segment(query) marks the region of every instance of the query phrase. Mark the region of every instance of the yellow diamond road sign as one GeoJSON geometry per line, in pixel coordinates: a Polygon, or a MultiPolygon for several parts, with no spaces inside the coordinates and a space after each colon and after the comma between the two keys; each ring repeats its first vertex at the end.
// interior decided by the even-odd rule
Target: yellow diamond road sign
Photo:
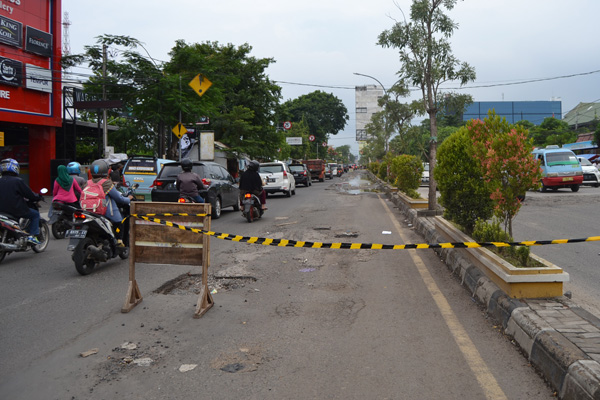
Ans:
{"type": "Polygon", "coordinates": [[[207,79],[204,75],[200,74],[198,74],[193,80],[189,82],[189,86],[200,96],[202,96],[205,92],[212,84],[212,82],[207,79]]]}
{"type": "Polygon", "coordinates": [[[180,123],[178,123],[172,130],[173,133],[180,139],[188,132],[186,128],[180,123]]]}

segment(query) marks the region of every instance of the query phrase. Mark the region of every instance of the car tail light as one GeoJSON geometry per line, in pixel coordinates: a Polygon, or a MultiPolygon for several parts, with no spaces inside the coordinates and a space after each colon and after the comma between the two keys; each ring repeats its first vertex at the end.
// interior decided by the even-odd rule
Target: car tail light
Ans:
{"type": "Polygon", "coordinates": [[[85,220],[86,218],[85,214],[84,214],[80,212],[74,212],[73,217],[75,218],[73,219],[85,220]]]}
{"type": "Polygon", "coordinates": [[[287,178],[287,173],[284,169],[283,173],[283,177],[286,178],[287,178]]]}
{"type": "Polygon", "coordinates": [[[202,178],[202,181],[204,185],[209,186],[211,185],[211,180],[206,178],[202,178]]]}
{"type": "Polygon", "coordinates": [[[158,180],[154,180],[153,185],[152,183],[151,187],[162,187],[164,184],[164,182],[158,180]]]}
{"type": "Polygon", "coordinates": [[[301,173],[305,176],[307,176],[307,171],[303,171],[303,173],[301,173]]]}

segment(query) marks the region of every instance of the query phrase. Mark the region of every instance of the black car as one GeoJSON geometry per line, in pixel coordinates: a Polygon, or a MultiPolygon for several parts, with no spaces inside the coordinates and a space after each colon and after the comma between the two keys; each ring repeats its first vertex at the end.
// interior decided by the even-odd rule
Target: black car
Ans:
{"type": "MultiPolygon", "coordinates": [[[[202,179],[205,185],[209,187],[208,190],[200,191],[200,195],[204,198],[206,202],[210,202],[212,206],[212,219],[218,219],[221,215],[222,208],[229,207],[233,207],[234,211],[239,211],[239,188],[232,177],[225,168],[215,162],[199,161],[193,161],[192,171],[199,175],[202,179]]],[[[179,192],[176,188],[175,184],[177,176],[182,170],[180,162],[172,162],[164,164],[151,190],[151,197],[152,201],[161,202],[177,202],[179,197],[179,192]]]]}
{"type": "Polygon", "coordinates": [[[295,179],[296,185],[302,184],[308,187],[312,185],[311,175],[307,168],[305,164],[289,164],[289,168],[293,175],[295,179]]]}

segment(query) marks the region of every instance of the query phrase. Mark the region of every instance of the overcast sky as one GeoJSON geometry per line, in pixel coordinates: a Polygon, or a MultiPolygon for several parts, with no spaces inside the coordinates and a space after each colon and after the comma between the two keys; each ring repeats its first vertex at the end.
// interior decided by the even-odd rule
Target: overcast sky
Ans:
{"type": "MultiPolygon", "coordinates": [[[[330,140],[330,146],[351,145],[353,153],[359,153],[355,137],[354,86],[377,83],[352,73],[356,72],[374,76],[388,88],[397,80],[396,72],[399,68],[397,51],[376,46],[378,35],[403,18],[401,10],[409,17],[411,0],[212,0],[105,0],[98,2],[75,0],[62,0],[63,12],[68,12],[71,24],[69,31],[71,53],[81,53],[84,45],[96,44],[95,37],[104,34],[127,35],[142,41],[153,59],[168,60],[168,53],[178,38],[192,44],[210,41],[239,45],[247,43],[253,48],[252,55],[261,58],[272,58],[277,62],[268,69],[269,78],[281,85],[284,101],[318,90],[334,94],[343,101],[348,110],[350,119],[345,129],[330,140]]],[[[459,91],[473,95],[475,101],[526,101],[561,99],[563,115],[580,103],[600,101],[600,57],[597,28],[600,15],[600,0],[499,0],[463,0],[449,14],[459,26],[451,40],[454,56],[476,68],[477,81],[459,91]],[[532,83],[511,83],[538,80],[532,83]]],[[[447,84],[447,88],[458,88],[458,84],[447,84]]]]}

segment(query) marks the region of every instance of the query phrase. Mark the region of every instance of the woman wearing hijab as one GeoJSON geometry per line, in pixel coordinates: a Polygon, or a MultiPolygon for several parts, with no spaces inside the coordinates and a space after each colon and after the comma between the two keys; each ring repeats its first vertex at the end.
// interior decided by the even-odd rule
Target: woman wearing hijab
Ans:
{"type": "Polygon", "coordinates": [[[53,192],[53,202],[56,201],[72,205],[79,208],[78,198],[80,197],[82,190],[76,180],[69,174],[66,166],[60,165],[58,168],[58,176],[54,183],[53,192]]]}

